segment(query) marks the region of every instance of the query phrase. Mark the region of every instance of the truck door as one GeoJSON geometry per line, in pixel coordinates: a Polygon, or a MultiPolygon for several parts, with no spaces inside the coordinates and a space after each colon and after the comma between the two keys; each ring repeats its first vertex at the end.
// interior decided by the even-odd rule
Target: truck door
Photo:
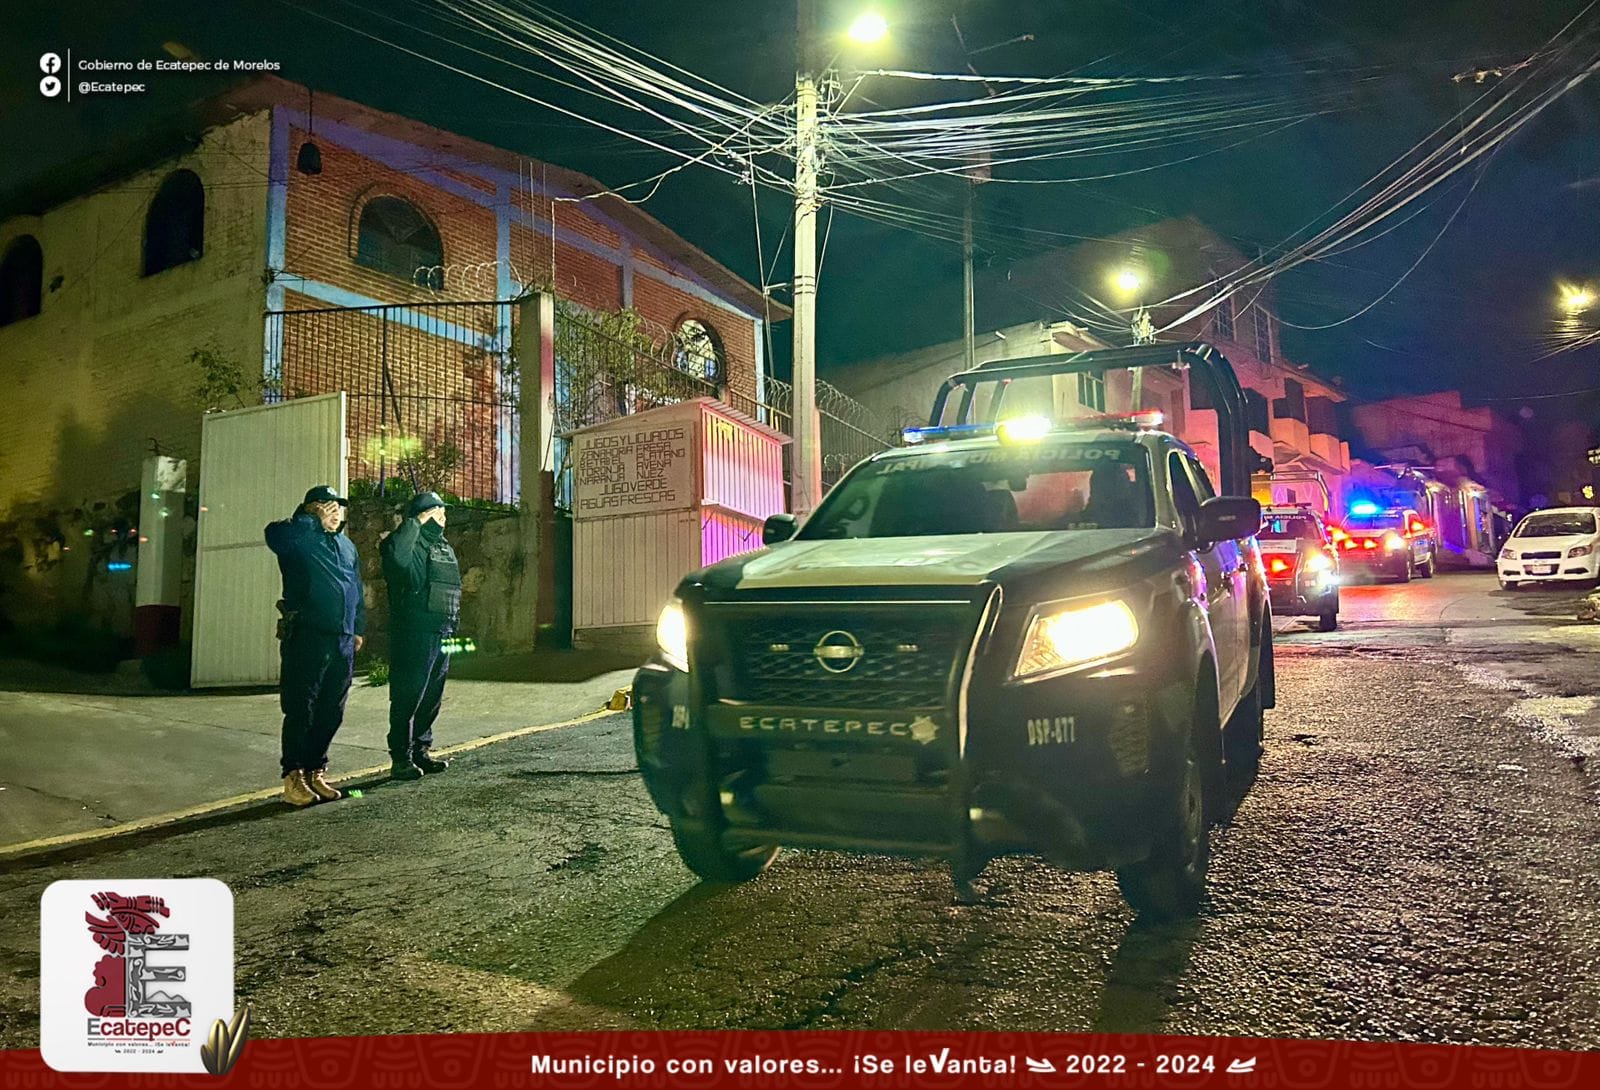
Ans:
{"type": "MultiPolygon", "coordinates": [[[[1224,541],[1210,545],[1197,553],[1205,573],[1208,591],[1207,608],[1218,658],[1219,704],[1224,714],[1228,713],[1242,694],[1248,671],[1249,633],[1248,575],[1245,569],[1244,551],[1238,541],[1224,541]]],[[[1203,469],[1191,458],[1178,452],[1169,454],[1168,474],[1176,509],[1187,526],[1193,526],[1198,517],[1200,503],[1215,494],[1203,469]]]]}

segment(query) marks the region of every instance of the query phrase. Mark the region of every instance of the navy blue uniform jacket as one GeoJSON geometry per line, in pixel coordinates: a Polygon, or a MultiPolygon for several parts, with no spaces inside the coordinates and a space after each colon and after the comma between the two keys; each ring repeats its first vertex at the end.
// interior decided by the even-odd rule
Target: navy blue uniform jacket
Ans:
{"type": "Polygon", "coordinates": [[[265,529],[266,542],[277,557],[283,581],[283,594],[286,610],[299,613],[295,623],[304,628],[342,636],[365,635],[366,611],[358,554],[354,544],[344,534],[326,532],[318,519],[302,510],[289,519],[271,523],[265,529]]]}

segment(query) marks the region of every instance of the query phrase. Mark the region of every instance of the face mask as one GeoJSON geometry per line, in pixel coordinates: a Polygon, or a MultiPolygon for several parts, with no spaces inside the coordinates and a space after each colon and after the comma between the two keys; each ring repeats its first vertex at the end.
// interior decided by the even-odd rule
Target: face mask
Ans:
{"type": "Polygon", "coordinates": [[[444,527],[431,520],[421,523],[421,533],[424,538],[430,541],[435,541],[441,538],[444,532],[444,527]]]}

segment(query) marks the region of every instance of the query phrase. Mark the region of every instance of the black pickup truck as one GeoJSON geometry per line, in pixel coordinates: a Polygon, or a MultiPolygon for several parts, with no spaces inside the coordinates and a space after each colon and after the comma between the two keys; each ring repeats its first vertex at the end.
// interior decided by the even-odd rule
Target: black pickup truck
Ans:
{"type": "Polygon", "coordinates": [[[744,881],[762,873],[783,845],[947,858],[961,891],[994,855],[1027,851],[1074,870],[1114,869],[1128,903],[1153,918],[1191,914],[1203,899],[1211,823],[1222,817],[1261,755],[1263,711],[1275,703],[1270,609],[1258,546],[1259,504],[1242,494],[1218,495],[1190,447],[1141,421],[1005,418],[999,389],[988,421],[969,422],[973,389],[1022,377],[1154,365],[1185,365],[1213,386],[1227,486],[1249,490],[1238,385],[1226,361],[1204,344],[1139,348],[981,368],[949,379],[929,427],[908,433],[915,444],[883,452],[854,467],[802,525],[782,514],[767,521],[765,548],[687,575],[658,623],[659,650],[634,681],[634,740],[646,783],[688,867],[708,881],[744,881]],[[949,392],[963,391],[956,422],[943,424],[949,392]]]}

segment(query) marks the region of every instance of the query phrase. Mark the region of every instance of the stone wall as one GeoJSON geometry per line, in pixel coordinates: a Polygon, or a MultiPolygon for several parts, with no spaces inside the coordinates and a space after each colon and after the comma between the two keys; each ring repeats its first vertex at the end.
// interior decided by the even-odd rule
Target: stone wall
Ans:
{"type": "MultiPolygon", "coordinates": [[[[480,651],[489,653],[532,648],[535,639],[536,577],[524,563],[523,536],[530,522],[523,514],[458,507],[450,512],[446,534],[460,561],[463,584],[460,636],[472,639],[480,651]]],[[[378,658],[388,658],[388,603],[378,544],[396,522],[380,506],[357,503],[352,510],[350,535],[362,558],[368,609],[368,638],[365,654],[378,658]]]]}

